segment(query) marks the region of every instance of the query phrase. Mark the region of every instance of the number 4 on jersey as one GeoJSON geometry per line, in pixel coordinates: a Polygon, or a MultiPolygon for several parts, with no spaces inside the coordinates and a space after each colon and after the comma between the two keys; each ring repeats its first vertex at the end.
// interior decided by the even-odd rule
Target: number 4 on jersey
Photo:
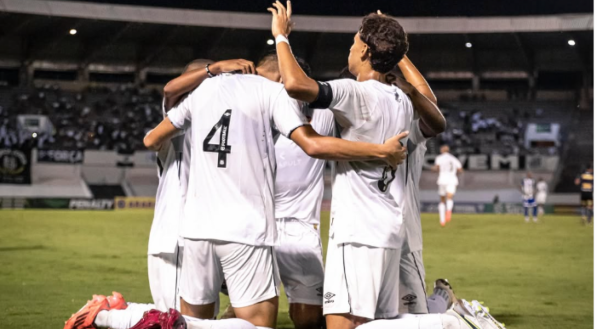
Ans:
{"type": "Polygon", "coordinates": [[[226,168],[227,164],[227,154],[231,152],[231,147],[228,143],[229,130],[231,115],[231,109],[227,109],[224,113],[218,122],[214,125],[209,133],[206,137],[203,142],[203,152],[211,152],[218,153],[218,164],[217,162],[219,168],[226,168]],[[219,144],[209,144],[218,129],[220,129],[220,137],[219,144]]]}

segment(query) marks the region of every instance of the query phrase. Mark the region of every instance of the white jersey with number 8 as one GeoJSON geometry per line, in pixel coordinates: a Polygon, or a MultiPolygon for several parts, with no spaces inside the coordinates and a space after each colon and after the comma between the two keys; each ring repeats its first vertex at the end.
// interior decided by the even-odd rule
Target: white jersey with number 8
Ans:
{"type": "Polygon", "coordinates": [[[234,75],[216,77],[207,80],[167,115],[176,128],[183,129],[191,124],[193,133],[192,154],[188,189],[181,235],[188,239],[210,239],[259,246],[274,246],[276,239],[276,226],[274,214],[274,179],[275,167],[274,134],[275,130],[286,136],[299,127],[308,124],[300,110],[298,102],[288,96],[282,85],[258,76],[234,75]]]}

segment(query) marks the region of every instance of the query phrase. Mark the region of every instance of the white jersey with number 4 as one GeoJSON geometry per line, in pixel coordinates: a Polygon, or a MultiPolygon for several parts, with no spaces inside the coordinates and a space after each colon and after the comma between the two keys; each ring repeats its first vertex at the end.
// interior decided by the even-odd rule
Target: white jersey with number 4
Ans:
{"type": "Polygon", "coordinates": [[[182,129],[191,126],[193,135],[192,154],[188,189],[181,234],[186,239],[210,239],[259,246],[274,246],[276,239],[276,226],[274,214],[274,178],[275,168],[274,129],[286,136],[299,127],[308,124],[300,110],[298,102],[290,98],[282,85],[259,76],[231,75],[212,78],[205,81],[182,102],[167,114],[175,128],[182,129]]]}
{"type": "MultiPolygon", "coordinates": [[[[338,161],[336,168],[333,191],[330,235],[335,243],[353,243],[382,248],[398,249],[401,245],[399,234],[402,223],[402,207],[404,195],[405,171],[404,166],[399,166],[396,172],[380,161],[359,162],[355,161],[338,161]],[[397,184],[397,191],[390,193],[390,184],[397,184]]],[[[347,79],[328,81],[332,94],[332,101],[329,107],[341,128],[340,136],[346,140],[382,144],[388,139],[408,129],[413,115],[413,109],[411,101],[401,90],[394,86],[389,86],[373,80],[361,82],[347,79]]]]}
{"type": "Polygon", "coordinates": [[[462,164],[456,157],[449,153],[442,153],[436,157],[435,161],[435,165],[439,167],[439,176],[437,182],[438,185],[457,186],[458,184],[458,180],[457,173],[458,169],[462,168],[462,164]]]}
{"type": "MultiPolygon", "coordinates": [[[[316,159],[309,156],[296,144],[292,140],[280,135],[275,143],[277,167],[275,185],[275,218],[292,218],[300,220],[312,225],[319,225],[321,205],[324,189],[324,182],[323,178],[326,160],[316,159]]],[[[311,122],[314,130],[322,136],[332,136],[334,127],[334,116],[329,110],[314,110],[311,122]]]]}

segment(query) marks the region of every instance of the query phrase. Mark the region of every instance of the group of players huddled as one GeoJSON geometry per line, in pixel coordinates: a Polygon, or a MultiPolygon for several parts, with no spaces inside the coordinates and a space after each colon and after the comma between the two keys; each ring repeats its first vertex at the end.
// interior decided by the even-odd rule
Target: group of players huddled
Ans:
{"type": "MultiPolygon", "coordinates": [[[[418,187],[427,140],[444,131],[446,122],[426,81],[405,55],[408,49],[407,34],[396,20],[379,12],[364,17],[348,56],[348,78],[326,82],[313,81],[304,62],[293,55],[288,38],[291,31],[291,4],[273,3],[272,12],[272,32],[276,42],[276,54],[267,55],[256,65],[243,59],[215,62],[198,60],[189,64],[184,73],[164,87],[164,120],[144,137],[145,146],[158,152],[159,183],[155,212],[149,240],[148,268],[153,304],[127,303],[116,291],[110,296],[96,295],[66,322],[65,329],[98,328],[128,329],[169,328],[276,328],[279,288],[283,283],[290,305],[289,314],[296,328],[354,329],[399,328],[410,329],[503,328],[480,303],[457,300],[447,279],[436,280],[432,296],[426,297],[425,289],[418,187]],[[332,199],[327,257],[324,268],[319,230],[326,160],[333,161],[332,199]],[[219,310],[219,293],[225,289],[232,303],[225,319],[215,320],[219,310]]],[[[453,188],[447,187],[447,215],[451,211],[453,188]]]]}

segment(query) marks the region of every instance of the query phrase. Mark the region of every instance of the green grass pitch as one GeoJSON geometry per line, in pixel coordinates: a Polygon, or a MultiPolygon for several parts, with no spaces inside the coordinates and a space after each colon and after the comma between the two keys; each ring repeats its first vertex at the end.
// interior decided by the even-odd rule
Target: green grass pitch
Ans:
{"type": "MultiPolygon", "coordinates": [[[[506,215],[454,215],[451,223],[445,229],[439,226],[436,215],[426,213],[423,217],[424,243],[424,255],[428,289],[435,278],[448,277],[459,297],[484,301],[494,316],[510,329],[554,328],[593,328],[593,227],[582,226],[577,217],[547,216],[538,224],[524,223],[522,216],[506,215]]],[[[79,211],[6,211],[0,211],[0,328],[62,328],[65,320],[82,306],[93,293],[108,294],[113,290],[121,292],[128,301],[149,303],[151,298],[148,286],[146,253],[148,236],[152,215],[150,211],[95,212],[79,211]]],[[[287,313],[287,301],[283,298],[280,309],[279,328],[293,328],[287,313]]],[[[325,213],[322,234],[327,237],[328,214],[325,213]]]]}

